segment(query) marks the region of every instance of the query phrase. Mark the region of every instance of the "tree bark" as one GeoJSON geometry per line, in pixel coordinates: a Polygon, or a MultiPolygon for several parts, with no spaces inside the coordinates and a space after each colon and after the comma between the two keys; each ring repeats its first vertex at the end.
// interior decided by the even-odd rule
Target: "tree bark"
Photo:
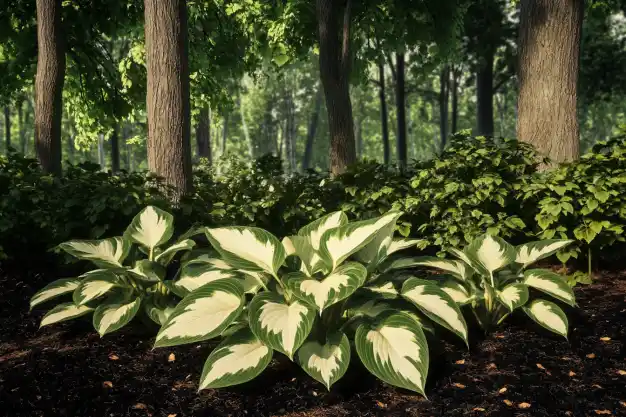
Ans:
{"type": "Polygon", "coordinates": [[[449,89],[450,67],[446,64],[441,71],[440,76],[439,110],[440,122],[440,153],[445,149],[448,133],[448,119],[449,89]]]}
{"type": "Polygon", "coordinates": [[[579,127],[577,119],[577,88],[579,69],[580,46],[584,8],[584,0],[522,0],[520,12],[519,56],[518,75],[519,85],[517,135],[519,140],[532,144],[543,156],[547,156],[555,163],[576,160],[579,156],[580,148],[579,127]]]}
{"type": "Polygon", "coordinates": [[[384,164],[387,165],[390,163],[390,147],[389,138],[388,115],[386,96],[384,62],[381,58],[378,63],[379,79],[379,96],[381,115],[382,136],[384,159],[384,164]]]}
{"type": "Polygon", "coordinates": [[[110,138],[111,154],[111,172],[115,173],[119,172],[120,168],[120,158],[119,137],[118,126],[117,122],[115,122],[112,133],[110,138]]]}
{"type": "Polygon", "coordinates": [[[477,135],[484,136],[493,136],[494,132],[493,91],[493,71],[494,55],[493,51],[488,51],[481,59],[476,75],[477,113],[477,135]]]}
{"type": "Polygon", "coordinates": [[[144,0],[147,76],[148,144],[148,165],[150,170],[165,179],[166,184],[172,186],[174,190],[170,198],[176,204],[183,195],[192,192],[191,148],[190,141],[190,110],[186,0],[144,0]]]}
{"type": "Polygon", "coordinates": [[[211,111],[209,105],[204,105],[200,111],[198,122],[196,126],[196,132],[197,152],[198,158],[207,158],[210,164],[211,162],[211,128],[210,123],[211,111]]]}
{"type": "Polygon", "coordinates": [[[315,96],[315,102],[313,112],[309,124],[307,132],[307,137],[305,146],[305,150],[303,159],[302,170],[304,171],[310,168],[310,163],[311,163],[314,139],[316,134],[317,128],[319,121],[319,116],[321,108],[322,100],[322,93],[321,89],[318,89],[315,96]]]}
{"type": "Polygon", "coordinates": [[[65,73],[65,46],[62,34],[61,19],[61,0],[36,0],[37,14],[37,36],[38,48],[37,71],[35,85],[36,102],[35,107],[35,138],[36,154],[45,173],[61,174],[61,140],[62,104],[62,95],[65,73]]]}
{"type": "Polygon", "coordinates": [[[398,132],[397,137],[397,149],[398,161],[401,172],[404,172],[407,166],[406,114],[405,83],[405,59],[404,52],[396,52],[396,96],[397,128],[398,132]]]}
{"type": "Polygon", "coordinates": [[[341,8],[342,2],[335,0],[316,0],[316,7],[318,23],[319,38],[320,73],[322,84],[324,89],[330,134],[330,171],[333,176],[343,173],[348,166],[356,162],[354,127],[349,89],[349,79],[351,68],[350,33],[351,9],[351,0],[347,0],[343,9],[343,24],[341,41],[338,36],[339,32],[338,16],[342,14],[341,8]]]}
{"type": "Polygon", "coordinates": [[[98,160],[102,171],[105,171],[106,167],[106,164],[104,152],[104,134],[100,133],[98,136],[98,160]]]}
{"type": "Polygon", "coordinates": [[[4,107],[5,135],[5,139],[6,149],[8,153],[9,148],[11,145],[11,119],[10,108],[8,105],[4,107]]]}

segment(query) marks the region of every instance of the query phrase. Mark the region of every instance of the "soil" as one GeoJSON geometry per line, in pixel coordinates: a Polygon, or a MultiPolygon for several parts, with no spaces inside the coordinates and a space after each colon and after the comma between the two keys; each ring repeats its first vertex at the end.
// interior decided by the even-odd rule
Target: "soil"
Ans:
{"type": "Polygon", "coordinates": [[[384,384],[363,370],[356,356],[346,376],[329,391],[287,360],[277,360],[256,380],[238,387],[197,392],[197,382],[204,362],[212,347],[209,343],[152,351],[153,334],[146,334],[137,324],[100,339],[88,321],[54,325],[38,330],[38,323],[44,311],[28,312],[28,298],[49,280],[40,275],[16,280],[14,274],[0,276],[0,416],[38,416],[101,417],[126,416],[282,416],[297,417],[348,416],[565,416],[626,415],[626,273],[601,273],[593,285],[575,288],[580,308],[567,311],[570,322],[569,341],[553,336],[535,325],[522,314],[510,318],[496,333],[475,341],[470,351],[444,341],[433,357],[426,398],[384,384]]]}

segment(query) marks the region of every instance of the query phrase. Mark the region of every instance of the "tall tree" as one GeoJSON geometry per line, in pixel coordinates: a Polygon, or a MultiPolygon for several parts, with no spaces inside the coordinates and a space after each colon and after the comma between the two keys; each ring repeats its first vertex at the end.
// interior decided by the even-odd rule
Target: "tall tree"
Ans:
{"type": "Polygon", "coordinates": [[[532,144],[544,155],[550,157],[555,163],[578,159],[580,145],[577,115],[577,86],[579,74],[579,60],[584,4],[584,0],[521,0],[520,16],[519,61],[518,69],[519,89],[517,135],[518,139],[532,144]]]}
{"type": "Polygon", "coordinates": [[[209,105],[206,104],[201,108],[196,127],[196,134],[197,154],[199,158],[207,158],[211,164],[211,111],[209,105]]]}
{"type": "Polygon", "coordinates": [[[307,132],[307,136],[305,145],[305,149],[302,166],[302,170],[304,171],[310,168],[311,158],[312,160],[313,145],[316,134],[317,129],[319,122],[319,117],[321,109],[322,99],[322,92],[319,87],[316,92],[314,105],[313,110],[309,124],[307,132]]]}
{"type": "Polygon", "coordinates": [[[118,126],[117,122],[115,122],[112,130],[110,138],[111,154],[111,170],[114,174],[120,170],[120,158],[119,137],[118,126]]]}
{"type": "Polygon", "coordinates": [[[35,89],[36,98],[35,111],[35,140],[37,157],[44,171],[48,173],[61,174],[61,133],[62,111],[62,94],[65,75],[65,42],[62,36],[61,19],[61,0],[37,0],[36,4],[37,14],[37,41],[38,45],[37,66],[35,89]]]}
{"type": "Polygon", "coordinates": [[[5,139],[6,149],[8,150],[11,145],[11,114],[9,105],[4,106],[4,111],[5,133],[5,139]]]}
{"type": "Polygon", "coordinates": [[[383,147],[383,156],[384,164],[388,165],[390,161],[390,149],[389,138],[388,117],[388,113],[386,99],[385,72],[383,59],[381,58],[377,63],[379,75],[379,95],[381,119],[381,124],[383,147]]]}
{"type": "Polygon", "coordinates": [[[495,52],[492,50],[484,52],[479,58],[478,66],[476,74],[476,95],[477,117],[477,127],[476,131],[477,135],[493,136],[494,132],[494,120],[493,103],[494,99],[493,86],[493,69],[495,52]]]}
{"type": "Polygon", "coordinates": [[[398,51],[396,54],[396,114],[397,122],[397,156],[400,169],[402,172],[406,169],[408,160],[407,153],[407,141],[406,118],[405,80],[405,56],[404,51],[398,51]]]}
{"type": "Polygon", "coordinates": [[[445,148],[448,134],[448,123],[449,101],[450,66],[446,64],[443,67],[440,72],[440,79],[439,106],[440,138],[440,150],[442,153],[445,148]]]}
{"type": "Polygon", "coordinates": [[[351,41],[350,37],[352,0],[339,1],[333,0],[316,0],[319,38],[320,75],[325,95],[330,135],[330,170],[332,175],[342,174],[348,166],[356,162],[356,152],[352,108],[349,91],[349,80],[351,68],[351,41]],[[343,17],[343,25],[340,32],[339,27],[339,16],[343,17]]]}
{"type": "Polygon", "coordinates": [[[165,178],[166,183],[174,187],[175,191],[171,197],[175,203],[185,194],[190,192],[192,188],[191,152],[190,141],[190,110],[187,38],[187,13],[185,0],[144,0],[147,80],[148,148],[148,164],[151,171],[165,178]]]}

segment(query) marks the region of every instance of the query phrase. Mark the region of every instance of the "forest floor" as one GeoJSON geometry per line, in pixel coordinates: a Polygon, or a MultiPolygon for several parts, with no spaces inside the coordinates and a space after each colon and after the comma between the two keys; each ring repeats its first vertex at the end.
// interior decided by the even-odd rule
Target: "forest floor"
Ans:
{"type": "Polygon", "coordinates": [[[496,333],[474,343],[470,351],[444,342],[440,353],[432,361],[427,394],[429,399],[385,385],[364,371],[356,357],[346,376],[329,393],[294,364],[276,361],[256,380],[238,387],[197,392],[197,380],[211,347],[207,344],[152,350],[152,337],[137,332],[138,326],[127,328],[101,339],[88,322],[68,323],[37,329],[43,311],[28,313],[28,300],[45,282],[43,276],[35,276],[25,282],[12,275],[0,277],[0,416],[27,416],[109,417],[118,416],[169,417],[200,416],[268,416],[281,415],[291,417],[350,416],[565,416],[626,415],[626,273],[599,273],[594,284],[575,289],[581,309],[567,311],[570,322],[569,341],[551,335],[536,326],[525,315],[514,316],[496,333]]]}

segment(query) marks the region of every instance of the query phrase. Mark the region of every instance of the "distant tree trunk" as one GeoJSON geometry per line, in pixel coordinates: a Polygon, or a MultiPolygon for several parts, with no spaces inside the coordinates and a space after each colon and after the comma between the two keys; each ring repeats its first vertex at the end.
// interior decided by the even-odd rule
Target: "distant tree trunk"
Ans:
{"type": "Polygon", "coordinates": [[[518,79],[519,84],[517,135],[519,140],[532,144],[543,156],[547,156],[555,163],[575,160],[579,157],[580,149],[579,127],[577,117],[577,86],[579,74],[579,60],[584,4],[584,0],[522,0],[520,14],[518,79]]]}
{"type": "Polygon", "coordinates": [[[307,136],[302,166],[302,170],[304,171],[310,168],[310,163],[311,163],[314,139],[316,134],[317,128],[319,121],[319,116],[321,108],[322,100],[322,92],[319,87],[315,96],[315,101],[312,115],[309,124],[307,132],[307,136]]]}
{"type": "Polygon", "coordinates": [[[118,125],[115,121],[110,139],[111,153],[111,172],[115,173],[119,172],[120,168],[120,159],[119,138],[118,125]]]}
{"type": "Polygon", "coordinates": [[[458,129],[458,85],[460,73],[457,68],[451,73],[453,74],[452,79],[452,108],[451,133],[456,133],[458,129]]]}
{"type": "Polygon", "coordinates": [[[389,138],[388,113],[386,99],[385,74],[384,67],[384,62],[381,58],[378,63],[379,79],[379,96],[381,117],[382,135],[384,159],[384,164],[387,165],[390,163],[390,147],[389,138]]]}
{"type": "Polygon", "coordinates": [[[225,156],[226,152],[226,148],[228,133],[229,113],[226,113],[224,116],[222,130],[222,137],[220,153],[220,157],[221,157],[225,156]]]}
{"type": "Polygon", "coordinates": [[[407,165],[406,114],[405,81],[405,59],[404,52],[396,52],[396,97],[397,119],[397,127],[398,131],[397,140],[397,151],[399,167],[402,172],[406,169],[407,165]]]}
{"type": "Polygon", "coordinates": [[[106,171],[106,165],[104,149],[104,134],[100,133],[98,136],[98,160],[102,171],[106,171]]]}
{"type": "Polygon", "coordinates": [[[350,31],[351,11],[351,0],[346,0],[345,7],[341,10],[342,2],[335,0],[316,0],[316,8],[318,21],[319,39],[320,72],[322,84],[324,89],[330,134],[330,170],[332,175],[342,174],[348,166],[356,162],[354,127],[349,90],[349,79],[351,68],[350,31]],[[340,33],[338,19],[341,14],[343,14],[342,36],[340,41],[338,34],[340,33]]]}
{"type": "Polygon", "coordinates": [[[23,99],[19,99],[16,104],[17,104],[18,127],[18,131],[20,144],[20,148],[22,155],[26,155],[26,128],[25,119],[23,111],[23,106],[24,102],[23,99]]]}
{"type": "Polygon", "coordinates": [[[165,182],[174,188],[174,193],[170,197],[175,204],[183,195],[192,192],[191,146],[190,141],[190,111],[186,0],[144,0],[147,75],[148,145],[148,164],[151,171],[165,178],[165,182]]]}
{"type": "Polygon", "coordinates": [[[246,119],[245,111],[245,107],[243,98],[239,94],[238,99],[238,104],[240,112],[240,116],[242,125],[242,129],[244,134],[245,140],[248,146],[249,157],[253,160],[256,156],[253,142],[250,135],[246,119]]]}
{"type": "Polygon", "coordinates": [[[208,104],[203,106],[200,112],[197,125],[196,126],[196,130],[197,154],[199,158],[207,158],[210,164],[211,162],[211,128],[210,124],[211,114],[211,110],[208,104]]]}
{"type": "Polygon", "coordinates": [[[295,159],[295,149],[296,131],[295,108],[292,93],[287,90],[286,105],[286,110],[285,137],[285,157],[287,160],[287,168],[289,173],[295,172],[296,168],[295,159]]]}
{"type": "Polygon", "coordinates": [[[37,14],[37,36],[38,48],[37,71],[35,85],[36,102],[35,121],[36,153],[43,170],[48,173],[61,174],[61,133],[62,111],[62,95],[65,73],[65,46],[62,38],[61,7],[61,0],[36,0],[37,14]]]}
{"type": "Polygon", "coordinates": [[[362,159],[363,151],[363,136],[362,127],[364,116],[364,105],[363,101],[359,102],[359,103],[355,126],[356,148],[356,154],[358,160],[362,159]]]}
{"type": "Polygon", "coordinates": [[[445,148],[448,134],[448,118],[449,96],[449,89],[450,67],[445,65],[440,74],[439,108],[440,130],[440,150],[442,153],[445,148]]]}
{"type": "Polygon", "coordinates": [[[484,136],[493,136],[494,132],[493,97],[493,69],[494,55],[493,51],[488,51],[482,58],[476,75],[477,113],[477,135],[484,136]]]}
{"type": "Polygon", "coordinates": [[[6,149],[8,152],[10,145],[11,147],[11,121],[10,112],[10,108],[8,105],[4,107],[5,130],[5,137],[6,149]]]}

